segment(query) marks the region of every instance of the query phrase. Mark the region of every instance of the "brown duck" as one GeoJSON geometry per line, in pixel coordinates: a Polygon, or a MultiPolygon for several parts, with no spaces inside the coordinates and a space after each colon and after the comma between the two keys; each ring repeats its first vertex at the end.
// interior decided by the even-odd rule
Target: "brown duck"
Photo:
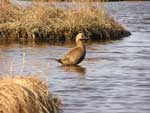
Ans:
{"type": "Polygon", "coordinates": [[[84,58],[86,54],[86,48],[84,43],[84,39],[85,41],[87,39],[83,33],[79,33],[76,37],[76,47],[71,50],[60,59],[56,59],[56,61],[57,61],[63,65],[68,66],[72,65],[76,65],[80,63],[84,58]]]}

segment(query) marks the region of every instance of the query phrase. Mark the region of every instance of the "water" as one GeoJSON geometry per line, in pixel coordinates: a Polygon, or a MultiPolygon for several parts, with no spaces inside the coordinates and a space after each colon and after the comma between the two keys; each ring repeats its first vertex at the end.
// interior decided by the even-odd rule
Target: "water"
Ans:
{"type": "Polygon", "coordinates": [[[111,13],[111,14],[115,15],[115,19],[120,22],[128,29],[132,32],[132,36],[120,40],[103,43],[95,43],[87,44],[87,52],[86,59],[77,67],[63,67],[53,60],[53,58],[58,58],[62,56],[66,51],[70,49],[73,45],[66,45],[62,46],[46,44],[40,45],[26,45],[16,44],[0,45],[0,75],[12,74],[13,75],[39,75],[48,81],[49,87],[54,93],[62,98],[64,105],[64,113],[150,113],[150,7],[150,2],[113,2],[115,3],[110,3],[106,6],[111,13]]]}

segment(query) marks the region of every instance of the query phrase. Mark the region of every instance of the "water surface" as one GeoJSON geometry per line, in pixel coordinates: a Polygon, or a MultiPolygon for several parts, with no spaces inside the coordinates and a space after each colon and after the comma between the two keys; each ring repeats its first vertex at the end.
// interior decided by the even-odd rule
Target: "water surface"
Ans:
{"type": "Polygon", "coordinates": [[[79,66],[75,67],[63,67],[52,59],[55,58],[59,58],[74,45],[53,45],[49,44],[33,45],[12,44],[4,45],[0,45],[0,75],[39,75],[43,78],[47,80],[50,89],[63,100],[64,104],[64,113],[150,113],[150,2],[113,2],[106,5],[106,6],[115,19],[123,24],[126,28],[132,32],[132,36],[120,40],[103,43],[93,43],[87,44],[87,53],[86,58],[79,66]]]}

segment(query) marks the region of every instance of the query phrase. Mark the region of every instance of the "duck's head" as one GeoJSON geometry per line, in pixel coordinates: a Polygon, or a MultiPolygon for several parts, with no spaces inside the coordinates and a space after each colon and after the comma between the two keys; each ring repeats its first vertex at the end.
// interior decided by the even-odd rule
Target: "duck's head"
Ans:
{"type": "Polygon", "coordinates": [[[76,37],[76,42],[86,40],[88,39],[85,35],[84,33],[79,33],[76,37]]]}

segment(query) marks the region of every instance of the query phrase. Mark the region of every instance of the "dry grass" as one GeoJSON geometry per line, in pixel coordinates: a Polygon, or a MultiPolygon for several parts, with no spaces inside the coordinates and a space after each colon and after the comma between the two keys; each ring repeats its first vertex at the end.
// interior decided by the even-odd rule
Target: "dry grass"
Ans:
{"type": "Polygon", "coordinates": [[[19,15],[20,11],[14,7],[10,4],[9,3],[7,0],[5,1],[0,1],[0,12],[1,10],[0,17],[0,24],[2,24],[8,22],[13,22],[18,20],[20,16],[19,15]]]}
{"type": "Polygon", "coordinates": [[[14,7],[9,4],[6,4],[1,7],[3,11],[3,14],[0,14],[0,36],[6,38],[12,39],[12,40],[16,39],[19,40],[21,39],[29,41],[34,40],[42,40],[47,41],[52,39],[57,40],[72,39],[76,34],[80,32],[84,32],[88,37],[93,37],[91,38],[97,37],[101,39],[107,38],[105,39],[114,38],[119,38],[126,35],[129,35],[129,31],[128,33],[119,23],[115,22],[113,18],[109,17],[105,11],[102,7],[98,9],[95,5],[94,7],[90,2],[88,2],[84,5],[79,6],[79,3],[75,2],[73,2],[74,7],[71,7],[67,9],[58,7],[54,5],[48,6],[50,7],[37,6],[23,10],[24,9],[19,9],[14,7]],[[120,35],[114,37],[113,35],[119,31],[120,35]]]}
{"type": "Polygon", "coordinates": [[[60,100],[57,100],[59,99],[53,97],[51,93],[48,91],[48,87],[38,78],[32,77],[1,77],[0,80],[0,113],[58,113],[60,104],[60,100]]]}

